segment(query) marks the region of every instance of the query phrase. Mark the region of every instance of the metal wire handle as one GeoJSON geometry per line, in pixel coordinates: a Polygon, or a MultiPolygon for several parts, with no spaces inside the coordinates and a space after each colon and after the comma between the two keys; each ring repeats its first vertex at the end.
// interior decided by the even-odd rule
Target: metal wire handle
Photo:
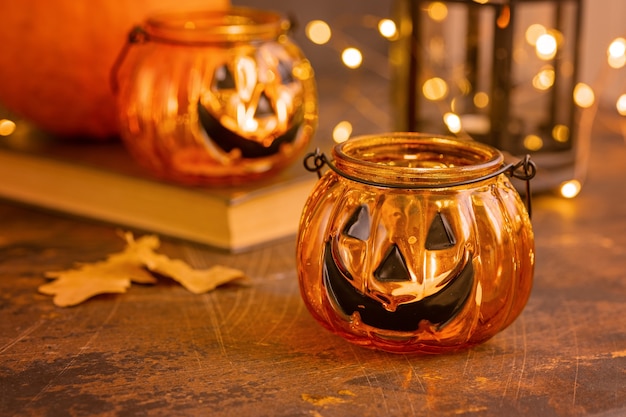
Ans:
{"type": "Polygon", "coordinates": [[[305,169],[311,172],[316,172],[320,179],[322,175],[321,170],[325,164],[333,171],[339,175],[350,180],[364,184],[373,186],[389,188],[418,189],[426,189],[461,186],[476,183],[502,174],[522,180],[526,182],[525,203],[530,218],[532,215],[530,180],[536,175],[537,169],[536,165],[528,154],[522,159],[516,163],[503,164],[498,170],[483,176],[466,180],[433,185],[415,184],[391,184],[367,180],[349,174],[339,169],[318,148],[313,152],[311,152],[306,155],[303,162],[305,169]]]}

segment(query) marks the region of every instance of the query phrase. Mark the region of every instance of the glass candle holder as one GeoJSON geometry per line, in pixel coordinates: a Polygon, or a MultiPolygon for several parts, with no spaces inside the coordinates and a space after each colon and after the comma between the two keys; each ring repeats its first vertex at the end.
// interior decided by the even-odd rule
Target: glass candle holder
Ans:
{"type": "Polygon", "coordinates": [[[332,164],[323,154],[311,154],[304,160],[309,170],[319,170],[326,163],[330,168],[316,184],[303,210],[297,241],[297,268],[302,298],[314,318],[330,331],[358,345],[394,352],[413,353],[438,353],[466,348],[485,341],[512,323],[525,306],[531,290],[534,267],[534,238],[528,211],[509,179],[512,175],[529,181],[537,170],[529,159],[516,164],[505,164],[503,155],[493,147],[479,142],[413,133],[391,133],[379,135],[356,137],[334,147],[332,164]]]}
{"type": "Polygon", "coordinates": [[[313,135],[317,125],[317,99],[313,68],[301,51],[288,36],[289,21],[276,12],[234,7],[227,11],[196,12],[155,15],[130,32],[128,45],[122,50],[112,72],[113,89],[117,93],[122,140],[138,162],[160,177],[188,184],[232,185],[265,178],[279,171],[300,157],[313,135]]]}

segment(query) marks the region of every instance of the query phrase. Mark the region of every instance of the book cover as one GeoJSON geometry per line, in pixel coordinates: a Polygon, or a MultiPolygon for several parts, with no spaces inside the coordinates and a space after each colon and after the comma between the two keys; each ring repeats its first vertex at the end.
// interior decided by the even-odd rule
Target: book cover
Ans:
{"type": "Polygon", "coordinates": [[[21,134],[17,132],[7,137],[0,137],[0,197],[36,206],[191,241],[235,252],[252,248],[266,243],[295,235],[303,206],[317,179],[317,175],[306,171],[301,163],[296,162],[291,167],[269,180],[236,187],[197,187],[180,185],[157,180],[141,168],[126,151],[121,143],[65,142],[28,132],[21,134]]]}

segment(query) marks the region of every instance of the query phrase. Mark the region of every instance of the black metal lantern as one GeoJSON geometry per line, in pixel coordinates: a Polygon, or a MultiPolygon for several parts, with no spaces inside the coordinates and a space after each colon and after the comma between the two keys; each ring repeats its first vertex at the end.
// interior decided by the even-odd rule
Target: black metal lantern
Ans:
{"type": "Polygon", "coordinates": [[[445,1],[397,0],[395,9],[399,38],[392,44],[390,56],[393,69],[393,98],[396,117],[394,129],[469,136],[513,155],[532,154],[539,168],[536,183],[540,189],[550,189],[575,178],[578,125],[581,109],[574,97],[578,74],[582,0],[449,0],[445,1]]]}

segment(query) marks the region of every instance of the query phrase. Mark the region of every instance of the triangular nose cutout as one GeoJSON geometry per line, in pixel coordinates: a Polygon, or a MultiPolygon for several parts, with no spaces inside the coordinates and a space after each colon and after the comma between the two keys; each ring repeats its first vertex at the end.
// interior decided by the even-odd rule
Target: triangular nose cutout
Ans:
{"type": "Polygon", "coordinates": [[[410,281],[411,279],[405,260],[400,251],[397,245],[393,244],[376,270],[374,271],[374,275],[377,280],[381,282],[397,282],[410,281]]]}
{"type": "Polygon", "coordinates": [[[255,115],[256,118],[267,116],[271,116],[276,115],[271,105],[270,100],[264,92],[260,95],[255,115]]]}

